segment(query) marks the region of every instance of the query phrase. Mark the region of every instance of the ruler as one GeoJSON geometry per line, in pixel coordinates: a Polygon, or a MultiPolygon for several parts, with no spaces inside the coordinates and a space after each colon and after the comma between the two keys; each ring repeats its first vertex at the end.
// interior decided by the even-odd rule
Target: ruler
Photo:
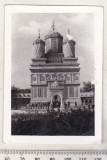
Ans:
{"type": "Polygon", "coordinates": [[[92,151],[84,150],[86,151],[78,150],[0,150],[0,160],[107,160],[107,151],[92,151]]]}

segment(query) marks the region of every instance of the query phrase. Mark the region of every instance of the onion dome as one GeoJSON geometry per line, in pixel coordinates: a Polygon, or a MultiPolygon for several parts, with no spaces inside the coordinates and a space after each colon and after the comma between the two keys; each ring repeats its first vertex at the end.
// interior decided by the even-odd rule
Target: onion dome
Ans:
{"type": "Polygon", "coordinates": [[[41,39],[40,38],[40,30],[39,32],[38,39],[36,39],[33,43],[35,51],[35,58],[44,58],[45,52],[45,42],[41,39]]]}
{"type": "Polygon", "coordinates": [[[33,43],[33,45],[36,44],[40,43],[38,44],[42,43],[45,44],[45,42],[41,39],[36,39],[33,43]]]}
{"type": "Polygon", "coordinates": [[[73,40],[74,42],[74,38],[69,34],[66,35],[68,40],[73,40]]]}
{"type": "Polygon", "coordinates": [[[55,53],[57,53],[56,56],[58,60],[59,55],[57,54],[60,53],[64,52],[62,51],[63,37],[58,31],[57,33],[55,30],[54,20],[51,28],[51,30],[48,35],[45,36],[46,50],[45,49],[47,56],[46,54],[47,59],[47,61],[51,62],[50,61],[50,58],[53,62],[52,58],[56,57],[55,56],[55,53]]]}
{"type": "Polygon", "coordinates": [[[40,30],[39,32],[38,39],[37,39],[33,42],[33,46],[34,44],[38,44],[43,43],[45,46],[45,42],[41,39],[40,38],[40,30]]]}
{"type": "Polygon", "coordinates": [[[51,38],[58,38],[63,39],[63,37],[60,33],[55,31],[55,27],[54,22],[53,20],[52,29],[45,37],[45,40],[51,38]]]}
{"type": "Polygon", "coordinates": [[[61,34],[58,32],[53,31],[52,33],[52,31],[47,35],[45,36],[45,40],[51,38],[58,38],[63,39],[63,35],[62,37],[61,34]]]}
{"type": "Polygon", "coordinates": [[[66,40],[65,38],[64,43],[70,42],[70,41],[74,42],[75,45],[75,40],[74,39],[70,34],[70,29],[68,29],[68,33],[66,35],[66,40]]]}
{"type": "Polygon", "coordinates": [[[70,35],[70,31],[68,28],[68,33],[66,34],[66,38],[63,44],[64,57],[67,58],[75,57],[75,47],[76,41],[75,43],[74,38],[70,35]]]}

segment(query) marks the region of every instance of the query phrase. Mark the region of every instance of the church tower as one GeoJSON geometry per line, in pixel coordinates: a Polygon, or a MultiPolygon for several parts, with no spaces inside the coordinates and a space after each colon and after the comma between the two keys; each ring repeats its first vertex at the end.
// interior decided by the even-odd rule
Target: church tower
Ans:
{"type": "Polygon", "coordinates": [[[38,39],[36,39],[33,43],[35,50],[35,58],[44,58],[45,52],[45,42],[41,39],[40,38],[40,30],[39,32],[38,39]]]}
{"type": "Polygon", "coordinates": [[[55,53],[62,53],[62,47],[63,39],[63,35],[62,37],[60,33],[55,31],[55,27],[54,20],[52,26],[52,27],[50,32],[45,36],[46,46],[46,53],[52,52],[55,53]]]}
{"type": "Polygon", "coordinates": [[[45,37],[46,48],[46,52],[45,56],[47,59],[47,63],[61,63],[62,61],[63,56],[64,58],[63,49],[63,37],[60,33],[55,31],[55,27],[54,20],[51,28],[51,30],[45,37]]]}
{"type": "Polygon", "coordinates": [[[73,38],[70,34],[70,30],[68,28],[68,34],[67,32],[66,38],[63,44],[63,50],[65,58],[69,58],[74,57],[75,59],[75,45],[76,43],[73,38]]]}

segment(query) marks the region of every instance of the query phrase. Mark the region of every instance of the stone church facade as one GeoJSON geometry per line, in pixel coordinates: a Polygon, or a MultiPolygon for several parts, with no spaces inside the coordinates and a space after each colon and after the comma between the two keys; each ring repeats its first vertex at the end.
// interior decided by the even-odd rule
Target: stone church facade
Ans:
{"type": "Polygon", "coordinates": [[[80,69],[78,61],[78,58],[75,57],[75,45],[76,43],[70,34],[69,30],[66,36],[65,40],[63,40],[63,36],[58,32],[55,31],[55,27],[53,23],[51,30],[45,37],[45,41],[40,38],[40,32],[38,37],[33,43],[35,50],[35,56],[32,60],[31,67],[30,66],[31,76],[31,100],[30,104],[33,106],[37,106],[39,110],[41,108],[45,110],[47,109],[49,110],[56,109],[54,110],[60,109],[58,110],[63,111],[65,110],[67,105],[69,106],[69,110],[72,106],[78,106],[79,103],[80,105],[80,88],[79,90],[80,84],[80,69]]]}

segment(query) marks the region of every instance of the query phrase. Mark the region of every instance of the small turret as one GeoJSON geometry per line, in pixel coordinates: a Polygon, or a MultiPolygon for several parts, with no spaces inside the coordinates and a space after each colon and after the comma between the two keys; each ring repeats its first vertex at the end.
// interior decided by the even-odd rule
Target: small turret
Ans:
{"type": "Polygon", "coordinates": [[[35,48],[35,58],[44,58],[45,52],[45,42],[41,39],[40,38],[40,32],[39,30],[38,39],[36,39],[33,43],[33,44],[35,48]]]}
{"type": "Polygon", "coordinates": [[[65,58],[69,57],[67,58],[75,57],[75,45],[76,43],[73,38],[70,34],[70,30],[68,28],[68,34],[67,32],[66,38],[63,44],[63,48],[64,56],[65,58]]]}

